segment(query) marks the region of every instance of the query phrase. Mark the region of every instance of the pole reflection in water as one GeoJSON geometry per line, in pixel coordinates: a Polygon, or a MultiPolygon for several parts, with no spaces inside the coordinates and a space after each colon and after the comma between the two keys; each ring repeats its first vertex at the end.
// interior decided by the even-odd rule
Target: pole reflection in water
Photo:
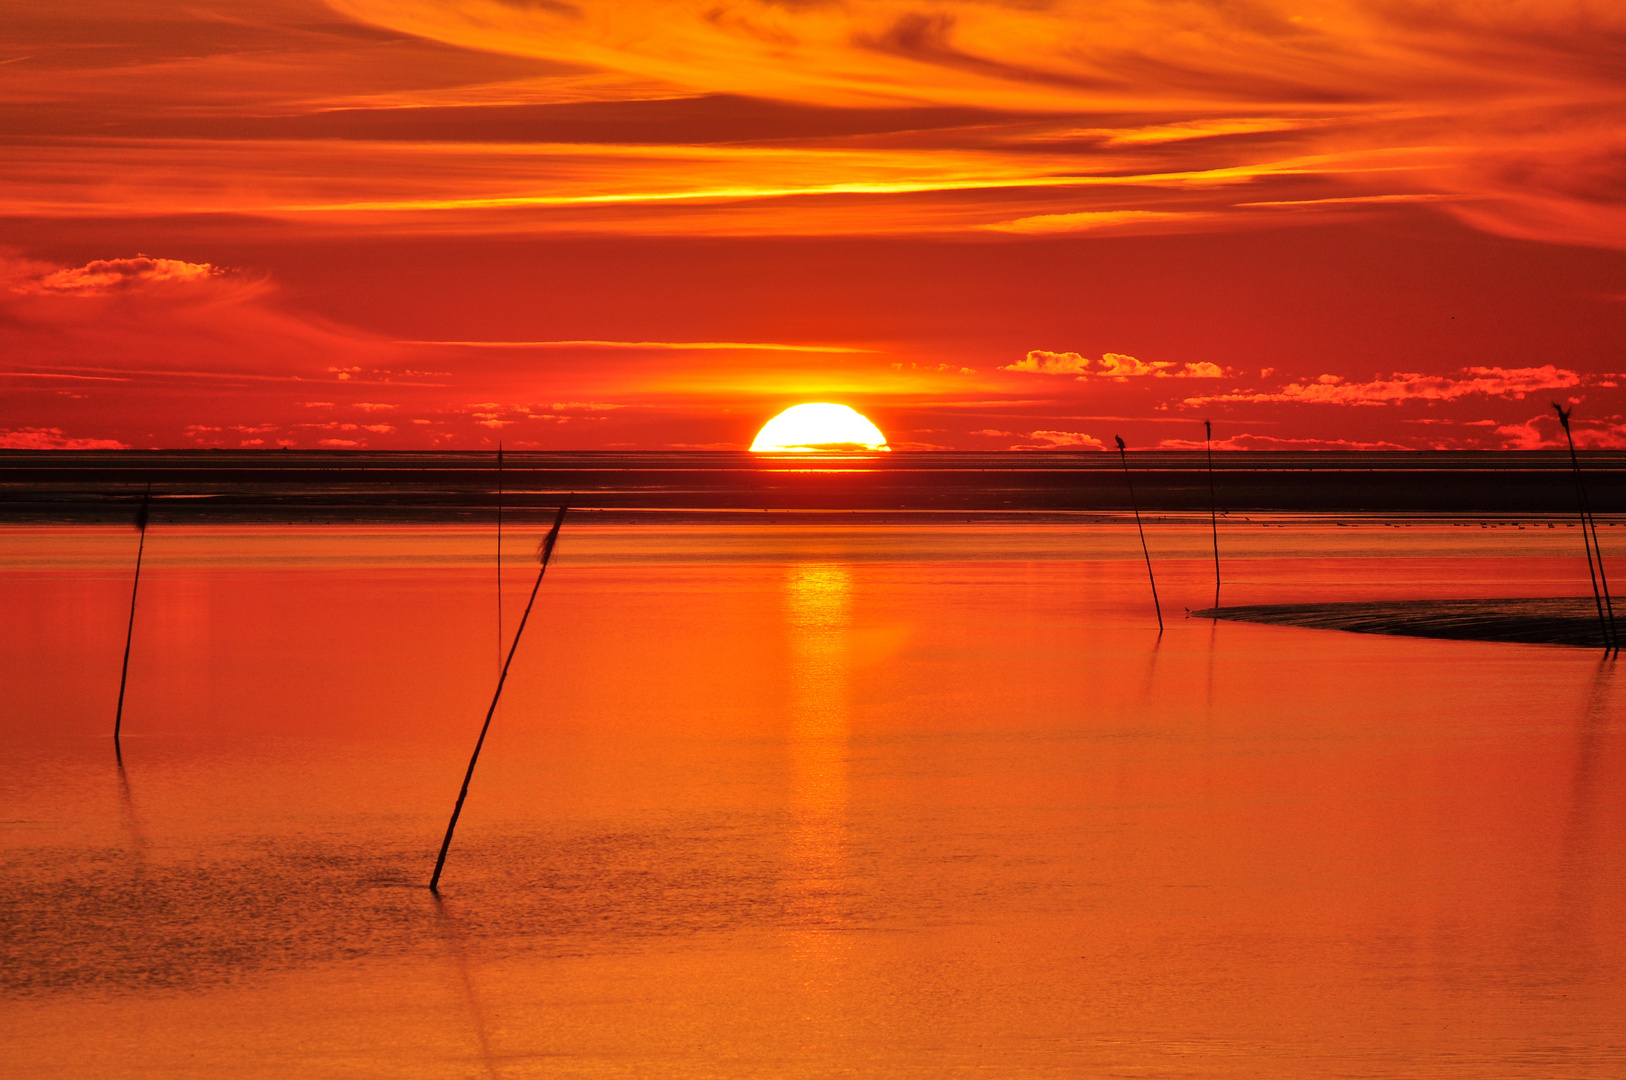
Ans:
{"type": "Polygon", "coordinates": [[[140,823],[126,769],[120,755],[116,762],[120,809],[128,830],[132,851],[138,868],[145,860],[147,849],[147,842],[140,823]]]}
{"type": "Polygon", "coordinates": [[[466,1003],[470,1026],[474,1037],[476,1054],[485,1074],[493,1080],[499,1080],[500,1075],[491,1043],[488,1023],[475,982],[464,930],[446,907],[439,894],[432,894],[431,899],[436,925],[445,944],[447,953],[456,969],[459,987],[466,1003]]]}
{"type": "Polygon", "coordinates": [[[785,621],[789,640],[789,827],[784,884],[785,902],[793,923],[802,929],[834,927],[844,920],[844,858],[846,842],[848,785],[850,572],[840,565],[800,564],[787,569],[784,588],[785,621]]]}
{"type": "Polygon", "coordinates": [[[1567,941],[1584,946],[1576,950],[1579,962],[1589,962],[1592,949],[1593,879],[1598,874],[1597,855],[1599,800],[1598,785],[1602,754],[1606,751],[1610,715],[1614,715],[1612,693],[1618,660],[1607,656],[1598,663],[1580,718],[1577,756],[1568,815],[1564,826],[1557,877],[1558,891],[1554,929],[1567,941]]]}

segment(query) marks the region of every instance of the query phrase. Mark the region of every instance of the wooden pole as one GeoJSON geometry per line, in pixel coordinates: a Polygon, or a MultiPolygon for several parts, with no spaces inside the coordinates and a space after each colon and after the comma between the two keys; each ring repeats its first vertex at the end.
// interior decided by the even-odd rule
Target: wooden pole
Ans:
{"type": "Polygon", "coordinates": [[[1206,448],[1211,498],[1211,526],[1213,542],[1215,577],[1215,587],[1214,608],[1218,611],[1221,582],[1219,552],[1217,538],[1217,500],[1215,489],[1212,453],[1212,440],[1211,421],[1204,419],[1206,448]]]}
{"type": "Polygon", "coordinates": [[[1620,639],[1612,603],[1612,598],[1606,576],[1600,538],[1598,534],[1595,517],[1588,504],[1586,513],[1589,520],[1592,537],[1592,545],[1597,559],[1599,580],[1602,592],[1609,625],[1609,635],[1613,645],[1613,651],[1618,656],[1620,649],[1620,639]]]}
{"type": "Polygon", "coordinates": [[[455,828],[467,796],[480,751],[486,737],[513,659],[539,590],[568,507],[564,504],[558,508],[556,519],[539,550],[540,566],[536,581],[499,677],[497,686],[472,755],[443,840],[429,886],[430,890],[438,893],[438,885],[455,828]]]}
{"type": "Polygon", "coordinates": [[[1567,410],[1554,401],[1553,406],[1557,412],[1567,438],[1577,492],[1589,571],[1606,652],[1618,651],[1618,643],[1613,632],[1612,602],[1606,615],[1603,591],[1600,587],[1601,549],[1598,550],[1598,567],[1594,567],[1593,552],[1596,545],[1596,530],[1591,518],[1570,424],[1570,417],[1573,410],[1567,410]]]}
{"type": "Polygon", "coordinates": [[[1140,518],[1131,475],[1127,463],[1125,441],[1119,436],[1115,436],[1129,488],[1132,505],[1146,563],[1159,629],[1160,636],[1164,629],[1149,552],[1140,518]]]}
{"type": "Polygon", "coordinates": [[[1597,572],[1608,621],[1609,639],[1613,646],[1613,652],[1618,656],[1620,649],[1620,639],[1607,578],[1601,543],[1596,523],[1596,517],[1590,507],[1590,501],[1582,484],[1578,463],[1572,446],[1572,457],[1576,472],[1583,508],[1591,533],[1592,548],[1597,562],[1597,572]]]}
{"type": "Polygon", "coordinates": [[[127,637],[123,660],[113,736],[116,756],[121,757],[120,739],[122,719],[122,707],[125,696],[129,661],[133,636],[133,627],[144,548],[145,534],[149,519],[150,497],[151,484],[149,482],[137,515],[136,524],[140,534],[127,630],[127,637]]]}
{"type": "Polygon", "coordinates": [[[501,669],[503,654],[502,566],[503,460],[502,445],[500,441],[497,453],[497,475],[496,494],[497,498],[496,517],[496,605],[497,627],[497,659],[499,674],[501,669]]]}

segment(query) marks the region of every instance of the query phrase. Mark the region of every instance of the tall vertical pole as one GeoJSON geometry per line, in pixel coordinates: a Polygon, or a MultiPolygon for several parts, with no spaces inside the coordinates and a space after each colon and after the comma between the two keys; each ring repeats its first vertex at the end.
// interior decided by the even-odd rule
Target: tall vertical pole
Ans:
{"type": "Polygon", "coordinates": [[[126,648],[124,652],[113,736],[116,756],[121,756],[120,740],[122,717],[122,707],[125,696],[129,661],[133,636],[133,627],[144,548],[145,534],[149,519],[150,497],[151,484],[149,482],[136,517],[136,524],[140,534],[127,630],[126,648]]]}
{"type": "Polygon", "coordinates": [[[1602,568],[1601,547],[1597,552],[1597,568],[1594,567],[1593,555],[1597,542],[1595,525],[1592,521],[1570,424],[1572,409],[1567,410],[1554,401],[1553,406],[1557,412],[1567,438],[1579,504],[1584,545],[1606,654],[1618,650],[1618,642],[1614,636],[1612,601],[1608,606],[1607,616],[1605,609],[1605,592],[1599,587],[1602,568]]]}
{"type": "Polygon", "coordinates": [[[501,441],[497,452],[496,513],[496,605],[497,627],[497,659],[499,675],[503,657],[502,565],[503,487],[503,453],[501,441]]]}
{"type": "Polygon", "coordinates": [[[1620,639],[1605,570],[1601,544],[1597,529],[1595,516],[1588,505],[1587,511],[1592,537],[1592,545],[1597,559],[1599,580],[1607,613],[1610,639],[1613,645],[1613,651],[1618,656],[1620,649],[1620,639]]]}
{"type": "Polygon", "coordinates": [[[1212,440],[1211,421],[1204,419],[1206,447],[1211,499],[1211,528],[1212,532],[1215,576],[1215,585],[1214,608],[1218,610],[1221,584],[1219,552],[1217,538],[1217,500],[1215,489],[1212,450],[1212,440]]]}
{"type": "Polygon", "coordinates": [[[1128,484],[1134,514],[1143,549],[1159,628],[1160,636],[1164,629],[1151,561],[1134,491],[1132,478],[1127,462],[1125,441],[1119,436],[1115,436],[1128,484]]]}
{"type": "Polygon", "coordinates": [[[539,550],[540,568],[530,597],[501,671],[496,689],[474,749],[440,849],[429,886],[431,892],[438,892],[438,883],[461,811],[467,796],[480,751],[488,732],[513,659],[533,606],[566,513],[567,506],[560,506],[555,521],[539,550]]]}

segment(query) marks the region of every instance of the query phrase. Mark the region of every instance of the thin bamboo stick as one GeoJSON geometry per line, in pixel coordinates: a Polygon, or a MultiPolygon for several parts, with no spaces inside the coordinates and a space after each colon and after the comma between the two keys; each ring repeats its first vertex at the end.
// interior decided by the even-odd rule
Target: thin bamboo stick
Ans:
{"type": "Polygon", "coordinates": [[[1127,462],[1125,441],[1119,436],[1115,436],[1129,488],[1132,506],[1145,558],[1160,634],[1163,632],[1164,628],[1149,551],[1143,529],[1133,486],[1132,478],[1127,462]]]}
{"type": "Polygon", "coordinates": [[[539,548],[540,566],[536,581],[499,677],[498,683],[473,752],[439,852],[429,887],[432,892],[438,892],[438,885],[455,828],[467,796],[480,751],[486,737],[516,651],[532,609],[559,534],[568,506],[563,504],[558,510],[555,522],[539,548]]]}
{"type": "Polygon", "coordinates": [[[122,718],[122,708],[125,696],[134,622],[144,548],[145,536],[149,518],[151,484],[149,482],[136,518],[136,524],[140,534],[127,630],[126,648],[124,652],[113,736],[116,756],[121,757],[120,741],[122,718]]]}
{"type": "Polygon", "coordinates": [[[1212,438],[1211,421],[1204,419],[1206,448],[1211,498],[1211,528],[1212,532],[1215,575],[1215,585],[1214,608],[1218,610],[1221,582],[1219,551],[1217,537],[1217,498],[1215,492],[1214,474],[1212,452],[1212,438]]]}

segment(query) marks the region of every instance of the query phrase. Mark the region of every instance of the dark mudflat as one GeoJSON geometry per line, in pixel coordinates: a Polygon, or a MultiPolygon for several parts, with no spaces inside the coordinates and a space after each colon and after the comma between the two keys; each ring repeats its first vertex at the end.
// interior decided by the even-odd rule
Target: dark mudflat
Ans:
{"type": "MultiPolygon", "coordinates": [[[[1605,640],[1593,597],[1557,598],[1388,601],[1238,606],[1190,612],[1191,616],[1267,624],[1442,639],[1528,643],[1602,648],[1605,640]]],[[[1616,610],[1617,620],[1626,615],[1626,610],[1616,610]]]]}
{"type": "MultiPolygon", "coordinates": [[[[1118,455],[1099,452],[969,452],[901,451],[883,454],[769,455],[714,451],[511,451],[504,460],[504,514],[518,520],[548,523],[562,499],[575,509],[599,512],[777,512],[1111,514],[1130,512],[1129,487],[1118,455]]],[[[0,522],[127,522],[150,488],[155,522],[461,522],[494,520],[498,480],[495,453],[332,451],[0,451],[0,522]]],[[[1128,457],[1141,512],[1207,513],[1217,503],[1223,528],[1253,513],[1432,514],[1496,517],[1537,514],[1572,519],[1577,505],[1571,458],[1564,452],[1216,452],[1212,464],[1202,451],[1131,451],[1128,457]]],[[[1626,451],[1583,451],[1588,497],[1600,515],[1626,513],[1626,451]]]]}

